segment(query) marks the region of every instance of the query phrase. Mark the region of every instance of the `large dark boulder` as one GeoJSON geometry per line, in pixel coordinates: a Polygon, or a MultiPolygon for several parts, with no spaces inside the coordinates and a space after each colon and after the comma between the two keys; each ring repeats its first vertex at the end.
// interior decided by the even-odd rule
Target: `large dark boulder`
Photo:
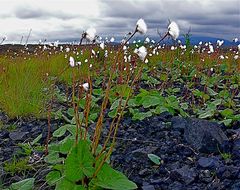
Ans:
{"type": "Polygon", "coordinates": [[[201,152],[206,153],[219,153],[219,150],[221,150],[222,146],[228,142],[228,139],[224,132],[222,131],[221,127],[218,123],[200,119],[191,118],[187,118],[175,117],[173,120],[172,125],[173,129],[177,129],[184,130],[184,138],[192,147],[201,152]]]}

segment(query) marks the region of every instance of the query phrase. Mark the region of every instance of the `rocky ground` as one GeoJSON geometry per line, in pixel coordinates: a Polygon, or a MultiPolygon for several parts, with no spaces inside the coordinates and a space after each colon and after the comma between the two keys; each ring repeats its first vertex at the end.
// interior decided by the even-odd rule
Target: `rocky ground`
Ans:
{"type": "MultiPolygon", "coordinates": [[[[149,118],[142,121],[132,121],[131,118],[126,118],[122,121],[118,136],[118,144],[111,158],[111,162],[115,168],[122,171],[132,180],[138,184],[139,189],[148,190],[195,190],[210,189],[223,190],[227,189],[232,190],[240,190],[240,129],[226,129],[226,127],[213,122],[191,118],[183,118],[175,116],[165,112],[160,115],[149,118]],[[150,161],[147,155],[151,153],[157,155],[161,158],[161,164],[157,165],[150,161]]],[[[47,121],[34,119],[24,120],[21,119],[12,121],[8,119],[6,115],[1,114],[0,119],[8,125],[14,123],[17,127],[11,130],[4,128],[0,131],[0,175],[1,183],[7,186],[12,183],[34,175],[38,184],[38,189],[50,189],[44,181],[44,176],[50,171],[43,160],[43,151],[33,151],[29,156],[29,162],[34,169],[26,171],[12,176],[4,170],[4,162],[11,159],[16,155],[23,151],[19,144],[30,142],[40,134],[42,134],[40,142],[43,146],[47,133],[47,121]]],[[[54,120],[51,122],[53,131],[59,126],[61,126],[63,121],[54,120]]]]}

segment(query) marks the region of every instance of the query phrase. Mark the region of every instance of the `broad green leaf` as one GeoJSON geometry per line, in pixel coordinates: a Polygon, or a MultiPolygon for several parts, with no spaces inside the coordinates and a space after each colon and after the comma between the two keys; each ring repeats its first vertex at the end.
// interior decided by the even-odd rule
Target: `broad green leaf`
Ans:
{"type": "Polygon", "coordinates": [[[220,111],[220,113],[223,117],[228,118],[232,116],[233,116],[234,112],[232,109],[227,108],[227,109],[220,111]]]}
{"type": "Polygon", "coordinates": [[[64,126],[66,125],[62,126],[53,132],[53,137],[60,137],[64,135],[66,131],[66,126],[64,126]]]}
{"type": "Polygon", "coordinates": [[[214,115],[214,111],[210,110],[208,110],[199,115],[199,118],[204,119],[205,118],[209,118],[213,116],[214,115]]]}
{"type": "Polygon", "coordinates": [[[154,154],[148,154],[148,158],[154,163],[157,165],[160,165],[160,160],[162,159],[158,156],[154,154]]]}
{"type": "Polygon", "coordinates": [[[62,178],[57,184],[55,190],[87,190],[81,185],[77,185],[74,183],[65,178],[62,178]]]}
{"type": "Polygon", "coordinates": [[[224,120],[219,123],[224,123],[225,126],[230,126],[231,122],[232,124],[232,119],[226,119],[224,120]]]}
{"type": "Polygon", "coordinates": [[[157,106],[153,112],[156,114],[160,114],[164,112],[167,112],[168,110],[169,109],[164,106],[157,106]]]}
{"type": "Polygon", "coordinates": [[[216,96],[218,93],[211,89],[212,88],[207,87],[208,92],[210,96],[216,96]]]}
{"type": "Polygon", "coordinates": [[[11,189],[14,190],[33,190],[34,184],[35,179],[33,178],[29,178],[25,179],[21,181],[11,184],[11,189]]]}
{"type": "Polygon", "coordinates": [[[67,111],[67,113],[70,117],[74,117],[74,109],[73,108],[69,108],[67,111]]]}
{"type": "Polygon", "coordinates": [[[74,143],[75,139],[73,137],[69,136],[65,138],[60,142],[60,146],[59,149],[60,147],[60,152],[64,154],[67,154],[71,149],[74,143]]]}
{"type": "Polygon", "coordinates": [[[55,152],[50,152],[44,159],[45,162],[52,164],[54,164],[62,162],[64,159],[63,158],[59,158],[59,153],[55,152]]]}
{"type": "Polygon", "coordinates": [[[148,108],[152,106],[161,105],[164,100],[164,98],[160,96],[159,97],[153,96],[145,96],[144,98],[143,96],[143,100],[142,104],[144,108],[148,108]]]}
{"type": "Polygon", "coordinates": [[[128,104],[128,106],[133,107],[138,106],[138,104],[136,102],[135,98],[131,98],[133,99],[129,99],[128,104]]]}
{"type": "Polygon", "coordinates": [[[212,102],[215,106],[221,105],[220,104],[222,103],[222,99],[217,99],[212,102]]]}
{"type": "Polygon", "coordinates": [[[60,172],[58,171],[52,171],[48,173],[46,177],[46,179],[47,183],[51,186],[55,185],[59,180],[61,176],[60,172]]]}
{"type": "Polygon", "coordinates": [[[131,118],[134,120],[142,120],[148,117],[151,117],[152,115],[151,111],[147,111],[149,112],[140,112],[134,113],[133,117],[131,118]]]}
{"type": "Polygon", "coordinates": [[[93,175],[94,171],[93,165],[94,159],[92,154],[90,151],[90,147],[88,142],[83,140],[79,141],[77,146],[73,147],[69,154],[68,155],[65,161],[64,170],[65,171],[64,174],[66,177],[68,179],[72,181],[77,181],[82,180],[85,176],[90,177],[93,175]]]}
{"type": "Polygon", "coordinates": [[[108,115],[110,118],[114,118],[117,114],[117,108],[116,108],[112,110],[108,113],[108,115]]]}
{"type": "Polygon", "coordinates": [[[102,167],[97,176],[97,178],[96,178],[91,181],[94,185],[99,186],[103,188],[115,190],[128,190],[137,189],[137,185],[129,180],[128,179],[125,175],[120,172],[113,169],[107,164],[105,163],[102,167]]]}

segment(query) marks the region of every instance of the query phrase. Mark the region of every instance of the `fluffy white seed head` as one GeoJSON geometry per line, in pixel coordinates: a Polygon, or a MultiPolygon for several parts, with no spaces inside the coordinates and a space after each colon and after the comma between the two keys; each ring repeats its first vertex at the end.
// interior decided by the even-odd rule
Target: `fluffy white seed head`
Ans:
{"type": "Polygon", "coordinates": [[[147,49],[143,46],[139,47],[141,48],[135,49],[135,51],[134,52],[138,55],[141,60],[144,61],[146,56],[147,56],[147,49]]]}
{"type": "Polygon", "coordinates": [[[73,67],[75,66],[75,62],[73,57],[71,56],[70,56],[69,60],[69,64],[72,68],[73,67]]]}
{"type": "Polygon", "coordinates": [[[95,39],[96,33],[96,29],[94,28],[89,28],[88,30],[87,28],[86,35],[86,39],[91,42],[95,39]]]}
{"type": "Polygon", "coordinates": [[[179,36],[180,31],[178,25],[177,26],[176,22],[171,22],[168,27],[168,31],[171,37],[172,37],[175,41],[179,36]]]}
{"type": "Polygon", "coordinates": [[[141,34],[146,34],[147,30],[147,26],[144,20],[142,18],[138,20],[136,24],[136,28],[137,32],[139,32],[141,34]]]}
{"type": "Polygon", "coordinates": [[[89,87],[89,83],[84,83],[82,86],[85,91],[88,91],[89,87]]]}

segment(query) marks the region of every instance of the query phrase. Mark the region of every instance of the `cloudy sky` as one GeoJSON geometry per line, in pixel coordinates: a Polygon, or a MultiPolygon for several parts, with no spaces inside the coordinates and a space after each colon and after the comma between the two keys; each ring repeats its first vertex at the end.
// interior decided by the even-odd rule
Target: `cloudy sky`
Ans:
{"type": "Polygon", "coordinates": [[[32,42],[45,39],[49,41],[60,39],[60,41],[76,39],[79,39],[81,33],[89,27],[95,27],[99,36],[108,36],[121,37],[130,31],[134,30],[136,22],[139,18],[143,18],[146,22],[149,29],[146,36],[157,36],[157,29],[163,33],[166,29],[168,23],[168,19],[176,21],[179,25],[181,30],[181,34],[186,33],[191,26],[191,33],[195,36],[207,36],[227,39],[230,40],[235,37],[240,38],[240,0],[20,0],[0,0],[0,37],[4,35],[8,36],[8,42],[20,42],[22,35],[26,40],[29,30],[32,29],[30,40],[32,42]]]}

